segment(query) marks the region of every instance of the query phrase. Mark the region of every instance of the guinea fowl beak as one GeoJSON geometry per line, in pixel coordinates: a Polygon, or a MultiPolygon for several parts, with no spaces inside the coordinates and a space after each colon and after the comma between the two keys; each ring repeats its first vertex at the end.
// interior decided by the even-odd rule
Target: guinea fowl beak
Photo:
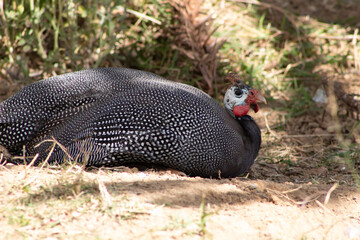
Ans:
{"type": "Polygon", "coordinates": [[[267,102],[264,96],[262,95],[258,92],[257,92],[255,96],[256,102],[257,103],[262,103],[267,104],[267,102]]]}
{"type": "Polygon", "coordinates": [[[254,89],[250,91],[251,96],[249,101],[250,105],[251,108],[253,109],[255,113],[259,111],[259,108],[258,103],[264,103],[266,104],[267,102],[263,95],[262,95],[257,91],[259,90],[254,89]]]}

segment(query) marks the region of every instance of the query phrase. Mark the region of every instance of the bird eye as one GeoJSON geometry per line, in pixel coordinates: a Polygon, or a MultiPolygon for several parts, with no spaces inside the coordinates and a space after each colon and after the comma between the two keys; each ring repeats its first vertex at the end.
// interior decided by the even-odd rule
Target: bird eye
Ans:
{"type": "Polygon", "coordinates": [[[234,95],[241,96],[242,95],[242,91],[238,88],[236,88],[234,92],[236,94],[234,95]]]}

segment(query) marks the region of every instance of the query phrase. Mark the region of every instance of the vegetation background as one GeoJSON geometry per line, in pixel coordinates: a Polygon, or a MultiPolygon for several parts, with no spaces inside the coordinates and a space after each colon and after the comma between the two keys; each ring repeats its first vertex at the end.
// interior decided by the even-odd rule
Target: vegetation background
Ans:
{"type": "Polygon", "coordinates": [[[132,239],[197,239],[201,238],[218,239],[240,237],[251,239],[335,239],[360,238],[359,176],[360,158],[359,134],[360,94],[360,52],[359,48],[360,4],[359,0],[328,1],[292,0],[228,0],[157,0],[110,1],[86,0],[18,0],[8,1],[0,0],[0,100],[4,100],[26,85],[41,79],[86,68],[107,67],[129,67],[153,72],[172,80],[186,83],[202,89],[221,102],[226,86],[222,79],[227,72],[237,72],[246,82],[263,92],[269,103],[254,117],[261,127],[263,138],[262,149],[256,163],[247,176],[230,180],[201,179],[175,175],[170,172],[140,172],[136,169],[121,168],[85,171],[79,166],[32,168],[25,166],[0,166],[0,233],[7,239],[82,239],[86,237],[93,239],[127,238],[132,239]]]}

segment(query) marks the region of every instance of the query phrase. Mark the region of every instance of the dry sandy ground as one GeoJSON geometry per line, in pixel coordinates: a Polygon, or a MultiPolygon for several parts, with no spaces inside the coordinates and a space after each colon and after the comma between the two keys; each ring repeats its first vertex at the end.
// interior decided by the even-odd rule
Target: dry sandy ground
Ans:
{"type": "Polygon", "coordinates": [[[360,239],[360,195],[356,188],[342,185],[302,183],[296,184],[288,182],[280,183],[264,180],[252,180],[244,178],[224,179],[219,180],[213,179],[192,178],[169,172],[140,171],[123,167],[115,170],[99,169],[83,172],[80,167],[60,168],[30,168],[8,165],[0,168],[0,233],[7,239],[189,239],[360,239]]]}

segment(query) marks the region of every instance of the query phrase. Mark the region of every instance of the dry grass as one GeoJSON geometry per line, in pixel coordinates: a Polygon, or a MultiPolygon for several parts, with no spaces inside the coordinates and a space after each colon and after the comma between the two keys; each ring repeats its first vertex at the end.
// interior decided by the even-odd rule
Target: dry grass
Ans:
{"type": "Polygon", "coordinates": [[[176,43],[175,48],[177,49],[189,59],[193,61],[195,65],[200,71],[206,85],[205,89],[208,89],[209,94],[214,94],[215,87],[214,85],[218,80],[217,74],[218,62],[218,52],[226,41],[223,39],[218,39],[213,37],[213,33],[217,30],[212,25],[214,17],[210,10],[207,15],[201,14],[201,8],[204,1],[192,0],[187,0],[185,1],[175,1],[171,3],[177,11],[180,24],[173,33],[176,37],[175,39],[176,43]]]}

